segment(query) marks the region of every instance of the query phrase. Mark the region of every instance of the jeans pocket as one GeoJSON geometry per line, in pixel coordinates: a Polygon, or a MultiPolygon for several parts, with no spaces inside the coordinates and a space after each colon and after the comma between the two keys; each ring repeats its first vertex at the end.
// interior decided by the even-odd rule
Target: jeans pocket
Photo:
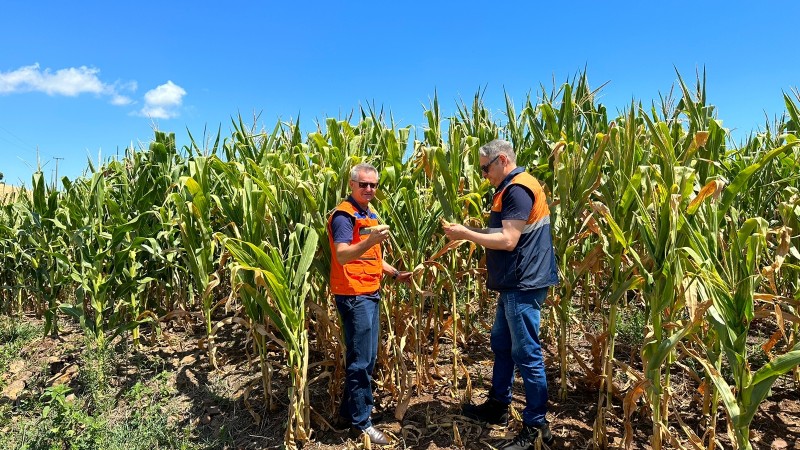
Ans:
{"type": "Polygon", "coordinates": [[[515,301],[520,304],[525,304],[534,306],[537,309],[541,309],[547,296],[547,294],[549,287],[540,288],[528,291],[518,292],[515,301]]]}
{"type": "Polygon", "coordinates": [[[347,315],[353,308],[353,301],[357,297],[351,296],[335,296],[335,302],[338,312],[343,316],[347,315]]]}

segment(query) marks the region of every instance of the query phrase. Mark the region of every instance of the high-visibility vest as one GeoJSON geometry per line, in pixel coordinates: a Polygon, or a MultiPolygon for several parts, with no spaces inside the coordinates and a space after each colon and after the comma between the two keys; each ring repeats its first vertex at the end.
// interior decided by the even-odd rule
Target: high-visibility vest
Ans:
{"type": "Polygon", "coordinates": [[[552,240],[550,222],[550,212],[543,189],[537,180],[521,167],[511,172],[505,186],[494,194],[489,221],[489,233],[502,233],[502,221],[501,216],[503,195],[511,185],[522,185],[533,197],[533,205],[516,247],[511,251],[487,249],[487,288],[498,291],[531,290],[558,284],[559,280],[552,240]]]}
{"type": "Polygon", "coordinates": [[[380,243],[372,246],[357,259],[343,265],[339,263],[336,257],[336,253],[331,226],[333,217],[336,212],[343,212],[355,219],[351,244],[356,244],[368,238],[369,234],[360,234],[363,228],[379,225],[377,217],[373,212],[369,212],[366,218],[350,201],[343,201],[335,209],[328,219],[328,238],[332,256],[331,263],[330,284],[332,293],[338,295],[356,295],[373,293],[379,290],[382,276],[382,255],[380,243]]]}

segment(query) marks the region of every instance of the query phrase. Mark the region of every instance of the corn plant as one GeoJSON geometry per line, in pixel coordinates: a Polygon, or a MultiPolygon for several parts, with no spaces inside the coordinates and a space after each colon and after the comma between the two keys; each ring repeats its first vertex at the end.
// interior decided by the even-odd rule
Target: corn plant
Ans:
{"type": "Polygon", "coordinates": [[[766,167],[770,161],[791,150],[799,142],[789,134],[786,144],[763,154],[758,160],[740,172],[723,192],[720,200],[704,206],[697,212],[699,204],[690,209],[693,215],[688,224],[692,240],[690,259],[699,279],[703,280],[706,294],[714,304],[707,313],[715,332],[712,339],[701,343],[702,352],[688,351],[704,368],[719,397],[727,413],[734,440],[738,448],[750,449],[749,426],[761,402],[766,398],[773,383],[779,376],[800,364],[800,346],[796,345],[788,352],[779,356],[755,371],[751,371],[746,344],[750,326],[755,316],[754,296],[761,277],[758,269],[767,243],[768,224],[765,219],[758,217],[740,221],[739,211],[732,206],[737,195],[747,189],[755,175],[766,167]],[[722,374],[722,358],[723,354],[732,373],[733,388],[722,374]],[[716,241],[721,234],[729,238],[716,241]]]}
{"type": "Polygon", "coordinates": [[[580,274],[570,269],[574,263],[583,259],[584,252],[588,250],[587,236],[581,234],[581,228],[587,213],[589,196],[600,186],[603,152],[595,149],[598,144],[595,132],[594,109],[590,99],[591,94],[584,76],[573,93],[573,85],[566,83],[561,87],[560,108],[555,97],[547,98],[537,107],[542,120],[529,116],[529,126],[535,138],[534,142],[546,144],[539,151],[546,154],[551,153],[553,205],[550,213],[560,278],[560,283],[554,293],[558,301],[554,304],[560,327],[558,337],[561,372],[559,398],[567,397],[567,344],[570,330],[572,299],[580,274]]]}
{"type": "Polygon", "coordinates": [[[42,172],[35,172],[32,179],[32,196],[29,202],[26,197],[19,205],[25,205],[21,210],[28,225],[20,228],[19,236],[27,249],[18,255],[27,261],[31,270],[31,291],[38,300],[37,305],[45,317],[45,334],[52,332],[55,337],[58,333],[57,312],[58,300],[69,276],[70,264],[67,255],[67,227],[62,223],[64,212],[59,203],[59,192],[45,185],[42,172]]]}
{"type": "MultiPolygon", "coordinates": [[[[604,412],[612,407],[616,334],[620,305],[624,303],[628,292],[639,288],[644,278],[636,274],[635,249],[638,238],[633,206],[637,195],[641,190],[644,171],[640,167],[644,153],[641,145],[642,135],[635,113],[636,108],[632,104],[627,113],[618,119],[620,124],[609,129],[609,134],[597,135],[601,142],[598,151],[605,154],[604,181],[595,193],[597,200],[590,203],[596,220],[598,236],[597,248],[601,249],[605,259],[604,267],[609,271],[606,284],[600,294],[600,301],[608,301],[608,311],[604,325],[605,345],[602,350],[602,354],[598,408],[594,429],[596,446],[608,447],[604,412]]],[[[578,275],[591,269],[594,263],[591,257],[575,269],[578,275]]]]}
{"type": "Polygon", "coordinates": [[[235,260],[232,271],[235,275],[242,271],[252,273],[252,282],[247,282],[245,278],[237,278],[237,291],[250,299],[246,301],[258,309],[258,313],[268,317],[280,333],[280,339],[275,339],[286,351],[290,374],[289,411],[285,440],[287,446],[294,448],[297,442],[306,442],[310,436],[310,413],[308,401],[307,371],[309,362],[308,333],[305,312],[305,303],[310,290],[309,269],[316,252],[318,237],[314,230],[299,223],[290,235],[286,253],[282,254],[275,246],[270,244],[265,251],[257,244],[231,239],[224,239],[225,246],[235,260]]]}
{"type": "MultiPolygon", "coordinates": [[[[189,175],[181,177],[181,191],[170,194],[170,199],[178,214],[174,219],[179,229],[184,250],[183,257],[190,270],[196,291],[200,297],[199,302],[203,316],[207,343],[212,339],[212,316],[215,309],[214,289],[220,282],[215,265],[217,255],[216,241],[213,236],[212,219],[212,210],[216,196],[212,190],[214,182],[213,162],[217,157],[196,156],[188,162],[189,175]]],[[[208,350],[212,364],[216,364],[210,344],[208,350]]]]}
{"type": "Polygon", "coordinates": [[[643,248],[636,262],[646,281],[642,288],[648,319],[647,331],[641,352],[645,378],[649,381],[647,388],[647,400],[652,410],[653,426],[652,445],[654,449],[662,449],[662,440],[667,430],[668,406],[665,395],[669,390],[670,364],[675,345],[694,328],[694,323],[677,327],[675,321],[683,301],[679,296],[682,289],[685,272],[684,264],[679,256],[679,249],[685,245],[686,235],[683,229],[685,219],[684,212],[693,192],[696,174],[693,169],[679,164],[676,153],[676,143],[667,122],[655,122],[648,116],[643,114],[651,136],[653,162],[645,177],[646,193],[637,199],[639,232],[643,248]]]}
{"type": "Polygon", "coordinates": [[[769,393],[772,385],[778,377],[800,364],[800,345],[796,345],[788,352],[778,356],[756,370],[752,371],[746,344],[750,325],[754,318],[754,292],[760,278],[757,269],[765,248],[768,225],[764,218],[750,218],[739,227],[735,226],[738,218],[735,212],[726,229],[729,248],[721,249],[708,245],[702,245],[703,239],[699,232],[695,232],[696,252],[692,253],[698,272],[698,277],[704,281],[707,293],[714,303],[707,313],[719,341],[721,354],[716,351],[714,346],[704,346],[705,353],[690,352],[703,367],[718,392],[729,419],[730,428],[737,448],[744,449],[752,448],[749,438],[750,424],[761,403],[769,393]],[[730,379],[723,375],[721,360],[723,354],[731,371],[730,379]],[[712,250],[724,250],[721,254],[712,250]]]}
{"type": "MultiPolygon", "coordinates": [[[[773,293],[776,297],[784,299],[785,306],[792,315],[800,318],[800,305],[795,287],[800,285],[800,250],[800,236],[793,234],[785,244],[787,248],[782,251],[788,254],[781,255],[777,254],[774,262],[768,268],[762,269],[762,272],[767,271],[767,275],[772,277],[771,287],[773,293]],[[781,271],[782,265],[787,267],[781,271]]],[[[781,221],[784,225],[784,232],[800,230],[800,190],[792,186],[784,189],[784,200],[778,206],[781,221]]],[[[788,344],[793,346],[799,342],[800,325],[797,321],[793,321],[790,328],[788,344]]],[[[795,382],[800,382],[800,368],[794,368],[793,373],[795,382]]],[[[784,336],[787,332],[782,329],[784,336]]],[[[778,252],[782,252],[780,246],[778,252]]]]}
{"type": "Polygon", "coordinates": [[[0,311],[11,316],[22,316],[22,284],[26,280],[21,266],[24,262],[17,256],[23,254],[16,235],[21,230],[19,214],[15,213],[14,204],[1,204],[0,209],[0,265],[3,269],[0,273],[0,311]]]}
{"type": "Polygon", "coordinates": [[[105,341],[106,332],[112,330],[116,333],[124,331],[125,322],[118,309],[119,293],[119,280],[123,266],[118,262],[127,256],[127,249],[126,239],[129,233],[137,227],[141,216],[128,221],[121,221],[119,213],[119,206],[114,200],[107,180],[113,180],[116,171],[113,167],[101,172],[96,170],[88,182],[79,182],[69,186],[66,200],[72,226],[76,230],[70,239],[75,251],[70,276],[77,286],[75,292],[76,304],[64,303],[59,305],[60,310],[79,321],[84,330],[101,346],[105,341]]]}
{"type": "MultiPolygon", "coordinates": [[[[391,249],[397,266],[418,272],[430,255],[426,254],[427,243],[431,242],[438,227],[438,216],[435,211],[431,214],[432,203],[431,198],[414,189],[404,186],[392,192],[383,193],[379,205],[380,216],[392,227],[391,249]]],[[[400,346],[406,342],[413,349],[416,371],[416,384],[422,387],[430,382],[429,373],[432,362],[426,358],[423,349],[427,341],[426,337],[433,324],[424,320],[423,314],[426,309],[426,296],[420,295],[416,290],[412,290],[407,299],[395,294],[389,294],[383,303],[391,336],[392,359],[396,377],[406,372],[404,358],[400,346]],[[415,325],[409,327],[412,320],[415,325]]],[[[409,382],[402,378],[393,383],[401,388],[397,392],[399,399],[409,400],[411,391],[409,382]]],[[[436,303],[436,297],[429,300],[436,303]]]]}
{"type": "MultiPolygon", "coordinates": [[[[172,247],[179,233],[172,226],[167,209],[169,193],[179,181],[184,161],[177,152],[174,135],[156,131],[154,139],[147,151],[136,151],[132,148],[128,150],[127,157],[130,164],[126,166],[127,173],[120,182],[120,189],[127,193],[127,197],[118,200],[128,205],[127,219],[142,216],[138,227],[130,233],[125,290],[130,300],[126,306],[129,310],[134,345],[139,345],[141,322],[157,319],[156,312],[162,307],[159,297],[153,294],[159,287],[168,297],[179,288],[174,280],[177,271],[186,269],[177,267],[177,253],[172,247]]],[[[168,308],[165,300],[163,307],[168,308]]]]}

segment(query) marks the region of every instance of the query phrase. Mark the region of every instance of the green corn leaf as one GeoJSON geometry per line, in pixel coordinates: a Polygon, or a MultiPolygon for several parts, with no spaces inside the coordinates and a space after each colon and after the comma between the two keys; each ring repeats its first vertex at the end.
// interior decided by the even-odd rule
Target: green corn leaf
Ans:
{"type": "Polygon", "coordinates": [[[696,357],[695,359],[702,365],[718,392],[725,408],[732,422],[735,426],[741,422],[741,410],[736,398],[731,388],[721,374],[706,360],[704,358],[696,357]]]}
{"type": "Polygon", "coordinates": [[[793,350],[778,356],[771,361],[760,368],[753,374],[749,384],[745,389],[744,395],[748,396],[748,400],[744,407],[743,420],[749,425],[756,413],[760,405],[769,393],[772,386],[778,377],[800,365],[800,343],[793,348],[793,350]]]}
{"type": "Polygon", "coordinates": [[[721,223],[725,215],[733,204],[734,200],[738,194],[747,188],[750,178],[764,167],[771,160],[796,147],[800,146],[800,142],[792,142],[776,148],[762,155],[756,163],[750,165],[738,173],[729,186],[724,189],[718,210],[718,222],[721,223]]]}

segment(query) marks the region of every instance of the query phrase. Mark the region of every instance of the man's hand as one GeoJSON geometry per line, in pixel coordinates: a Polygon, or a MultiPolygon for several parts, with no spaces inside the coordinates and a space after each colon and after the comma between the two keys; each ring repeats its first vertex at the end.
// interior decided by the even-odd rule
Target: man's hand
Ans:
{"type": "Polygon", "coordinates": [[[338,262],[343,265],[361,257],[367,250],[376,245],[378,245],[390,238],[390,232],[388,228],[385,228],[380,231],[374,230],[363,240],[355,244],[339,242],[340,243],[335,243],[335,256],[338,262]]]}
{"type": "Polygon", "coordinates": [[[411,278],[413,274],[412,272],[404,271],[400,271],[395,279],[397,282],[401,282],[406,284],[410,284],[411,278]]]}
{"type": "Polygon", "coordinates": [[[386,240],[390,238],[390,229],[385,229],[381,231],[372,231],[366,240],[368,247],[372,247],[373,246],[381,243],[386,240]]]}
{"type": "Polygon", "coordinates": [[[443,224],[443,229],[448,239],[453,240],[458,240],[467,239],[469,229],[462,225],[454,223],[443,224]]]}

